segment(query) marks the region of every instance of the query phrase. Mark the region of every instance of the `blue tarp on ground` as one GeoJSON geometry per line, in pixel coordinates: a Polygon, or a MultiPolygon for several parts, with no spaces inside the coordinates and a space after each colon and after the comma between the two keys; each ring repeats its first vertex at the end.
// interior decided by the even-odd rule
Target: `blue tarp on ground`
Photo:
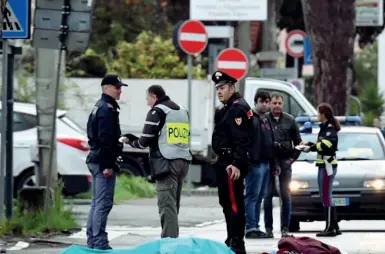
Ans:
{"type": "Polygon", "coordinates": [[[165,238],[148,242],[138,246],[134,248],[125,249],[103,250],[97,250],[86,248],[81,246],[73,245],[61,251],[60,254],[102,254],[106,253],[111,254],[193,254],[191,253],[198,254],[235,254],[227,246],[222,243],[206,239],[191,237],[187,238],[165,238]]]}

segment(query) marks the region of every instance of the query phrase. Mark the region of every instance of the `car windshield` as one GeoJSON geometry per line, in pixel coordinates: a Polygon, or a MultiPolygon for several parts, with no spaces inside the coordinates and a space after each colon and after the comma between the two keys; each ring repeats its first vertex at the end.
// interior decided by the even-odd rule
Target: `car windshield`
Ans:
{"type": "MultiPolygon", "coordinates": [[[[376,133],[338,133],[339,142],[338,149],[336,156],[338,160],[385,160],[384,148],[379,137],[376,133]]],[[[304,153],[303,151],[298,159],[300,161],[314,161],[318,153],[314,152],[304,153]]],[[[315,143],[317,139],[318,134],[301,134],[303,140],[315,143]]]]}

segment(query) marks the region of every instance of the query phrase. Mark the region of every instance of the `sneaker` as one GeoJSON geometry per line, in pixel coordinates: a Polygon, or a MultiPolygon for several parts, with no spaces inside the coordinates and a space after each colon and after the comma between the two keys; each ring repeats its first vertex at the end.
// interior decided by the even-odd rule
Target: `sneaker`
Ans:
{"type": "Polygon", "coordinates": [[[265,238],[269,238],[267,234],[259,230],[257,231],[251,231],[246,233],[245,235],[246,239],[256,239],[265,238]]]}

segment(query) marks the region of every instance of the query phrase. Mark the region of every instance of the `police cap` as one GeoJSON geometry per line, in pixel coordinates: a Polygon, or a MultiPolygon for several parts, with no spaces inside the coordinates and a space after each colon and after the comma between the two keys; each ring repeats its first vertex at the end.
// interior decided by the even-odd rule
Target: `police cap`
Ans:
{"type": "Polygon", "coordinates": [[[217,71],[212,74],[212,80],[215,84],[216,87],[219,87],[226,84],[235,84],[237,81],[238,80],[229,75],[225,73],[220,71],[217,71]]]}
{"type": "Polygon", "coordinates": [[[128,85],[122,82],[120,77],[118,75],[110,74],[104,77],[101,83],[101,86],[108,85],[118,86],[119,87],[124,86],[128,86],[128,85]]]}

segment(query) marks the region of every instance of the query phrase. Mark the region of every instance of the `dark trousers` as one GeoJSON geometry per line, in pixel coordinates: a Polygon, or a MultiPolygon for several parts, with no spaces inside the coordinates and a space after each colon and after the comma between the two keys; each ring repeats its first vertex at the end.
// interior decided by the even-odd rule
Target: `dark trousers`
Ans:
{"type": "MultiPolygon", "coordinates": [[[[291,165],[285,162],[287,160],[280,160],[279,163],[281,168],[281,172],[279,176],[279,185],[280,193],[279,193],[281,200],[282,204],[281,211],[281,228],[289,228],[291,213],[291,194],[289,186],[291,181],[292,173],[291,165]]],[[[271,173],[268,186],[267,194],[264,200],[264,211],[265,229],[273,229],[273,206],[272,201],[274,194],[276,190],[275,178],[271,173]]]]}
{"type": "Polygon", "coordinates": [[[223,209],[223,212],[226,220],[227,234],[226,244],[232,248],[235,253],[244,253],[237,251],[244,249],[245,221],[244,191],[244,186],[243,181],[244,177],[241,177],[237,180],[233,181],[233,194],[237,210],[236,214],[233,210],[230,195],[230,191],[227,172],[226,169],[227,165],[214,165],[216,173],[218,186],[218,190],[219,202],[223,209]]]}
{"type": "Polygon", "coordinates": [[[179,236],[179,230],[178,217],[180,206],[181,195],[182,187],[184,179],[188,173],[189,169],[189,162],[179,159],[177,160],[170,160],[168,164],[170,168],[170,173],[166,176],[156,180],[156,187],[158,199],[158,207],[160,218],[162,231],[161,234],[161,238],[167,238],[165,237],[176,238],[179,236]]]}

